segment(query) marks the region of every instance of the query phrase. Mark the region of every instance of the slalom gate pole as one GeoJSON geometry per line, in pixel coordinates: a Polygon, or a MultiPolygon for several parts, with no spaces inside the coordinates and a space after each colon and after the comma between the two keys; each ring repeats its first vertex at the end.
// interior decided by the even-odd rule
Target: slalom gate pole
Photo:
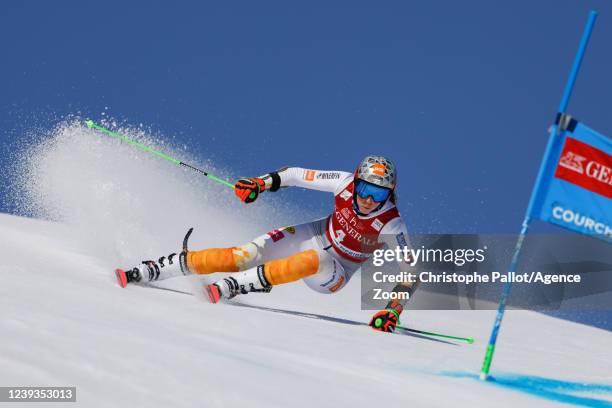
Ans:
{"type": "Polygon", "coordinates": [[[413,329],[401,326],[397,326],[397,329],[408,332],[430,336],[450,339],[467,342],[469,344],[474,343],[474,337],[463,337],[448,335],[444,334],[413,329]]]}
{"type": "Polygon", "coordinates": [[[97,124],[89,119],[84,122],[88,128],[97,130],[110,136],[119,139],[132,145],[140,149],[155,155],[173,163],[200,173],[212,180],[231,188],[235,188],[233,184],[214,175],[174,158],[154,149],[153,149],[122,134],[112,131],[97,124]]]}
{"type": "MultiPolygon", "coordinates": [[[[520,253],[531,222],[533,210],[541,184],[545,179],[544,175],[548,166],[551,151],[560,132],[560,125],[555,125],[548,142],[531,195],[526,214],[514,251],[508,271],[508,273],[517,269],[520,253]]],[[[589,15],[573,65],[560,103],[558,112],[563,115],[567,107],[587,46],[597,16],[597,12],[592,10],[589,15]]],[[[501,295],[497,313],[486,350],[480,374],[480,380],[487,380],[495,349],[497,339],[506,307],[506,304],[512,284],[509,278],[508,282],[504,284],[501,295]]]]}

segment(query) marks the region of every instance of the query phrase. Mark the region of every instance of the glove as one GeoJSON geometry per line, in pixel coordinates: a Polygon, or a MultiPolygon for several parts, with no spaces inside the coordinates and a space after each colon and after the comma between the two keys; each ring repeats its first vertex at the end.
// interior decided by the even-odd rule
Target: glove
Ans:
{"type": "Polygon", "coordinates": [[[378,312],[373,316],[369,324],[374,330],[386,332],[394,332],[396,326],[399,321],[399,313],[395,310],[389,308],[378,312]]]}
{"type": "Polygon", "coordinates": [[[265,190],[265,182],[260,178],[241,178],[236,182],[234,187],[234,191],[236,195],[242,202],[246,203],[250,203],[256,200],[259,194],[265,190]]]}

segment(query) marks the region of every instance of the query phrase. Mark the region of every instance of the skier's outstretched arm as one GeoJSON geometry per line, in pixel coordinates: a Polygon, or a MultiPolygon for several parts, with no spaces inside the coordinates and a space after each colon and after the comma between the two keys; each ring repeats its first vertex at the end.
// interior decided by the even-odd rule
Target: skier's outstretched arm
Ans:
{"type": "Polygon", "coordinates": [[[352,173],[341,171],[333,171],[315,170],[296,167],[286,167],[276,171],[265,174],[259,177],[251,178],[242,178],[237,181],[235,185],[235,193],[243,202],[248,203],[255,201],[259,194],[265,191],[275,192],[282,187],[299,187],[327,192],[337,193],[340,188],[342,188],[346,180],[353,177],[352,173]]]}
{"type": "MultiPolygon", "coordinates": [[[[370,322],[370,326],[376,330],[391,332],[395,330],[396,326],[399,322],[399,317],[418,286],[418,282],[403,282],[397,284],[392,290],[397,296],[388,303],[385,309],[375,313],[370,322]]],[[[410,247],[407,229],[403,221],[398,217],[385,225],[381,231],[380,239],[389,249],[410,247]]],[[[414,266],[404,260],[400,260],[399,265],[401,272],[414,272],[414,266]]]]}

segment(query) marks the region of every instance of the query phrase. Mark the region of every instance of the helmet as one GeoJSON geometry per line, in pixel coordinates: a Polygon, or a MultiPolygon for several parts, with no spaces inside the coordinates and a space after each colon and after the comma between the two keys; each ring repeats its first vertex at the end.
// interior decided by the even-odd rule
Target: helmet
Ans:
{"type": "Polygon", "coordinates": [[[382,156],[368,156],[362,160],[355,173],[355,178],[363,180],[375,185],[393,190],[395,187],[397,178],[395,165],[388,159],[382,156]]]}
{"type": "Polygon", "coordinates": [[[396,183],[396,171],[395,166],[391,161],[384,157],[380,156],[367,156],[360,164],[355,172],[353,200],[353,209],[360,215],[365,215],[360,212],[357,202],[357,196],[363,199],[371,197],[373,201],[380,203],[373,211],[380,210],[390,197],[393,201],[393,193],[396,183]]]}

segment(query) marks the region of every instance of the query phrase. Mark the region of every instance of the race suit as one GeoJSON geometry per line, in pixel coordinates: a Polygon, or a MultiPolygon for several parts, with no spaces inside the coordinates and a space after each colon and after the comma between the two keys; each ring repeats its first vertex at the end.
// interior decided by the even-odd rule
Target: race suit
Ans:
{"type": "Polygon", "coordinates": [[[327,217],[303,224],[275,229],[242,246],[229,248],[198,251],[189,253],[188,264],[193,273],[202,273],[244,271],[264,265],[266,269],[266,277],[270,284],[280,284],[302,279],[308,287],[321,293],[333,293],[344,287],[359,268],[372,254],[374,250],[386,246],[390,248],[409,246],[407,230],[393,199],[389,199],[381,208],[366,215],[358,215],[353,205],[354,174],[341,171],[325,171],[291,167],[279,171],[280,187],[299,187],[333,193],[335,201],[334,211],[327,217]]]}

